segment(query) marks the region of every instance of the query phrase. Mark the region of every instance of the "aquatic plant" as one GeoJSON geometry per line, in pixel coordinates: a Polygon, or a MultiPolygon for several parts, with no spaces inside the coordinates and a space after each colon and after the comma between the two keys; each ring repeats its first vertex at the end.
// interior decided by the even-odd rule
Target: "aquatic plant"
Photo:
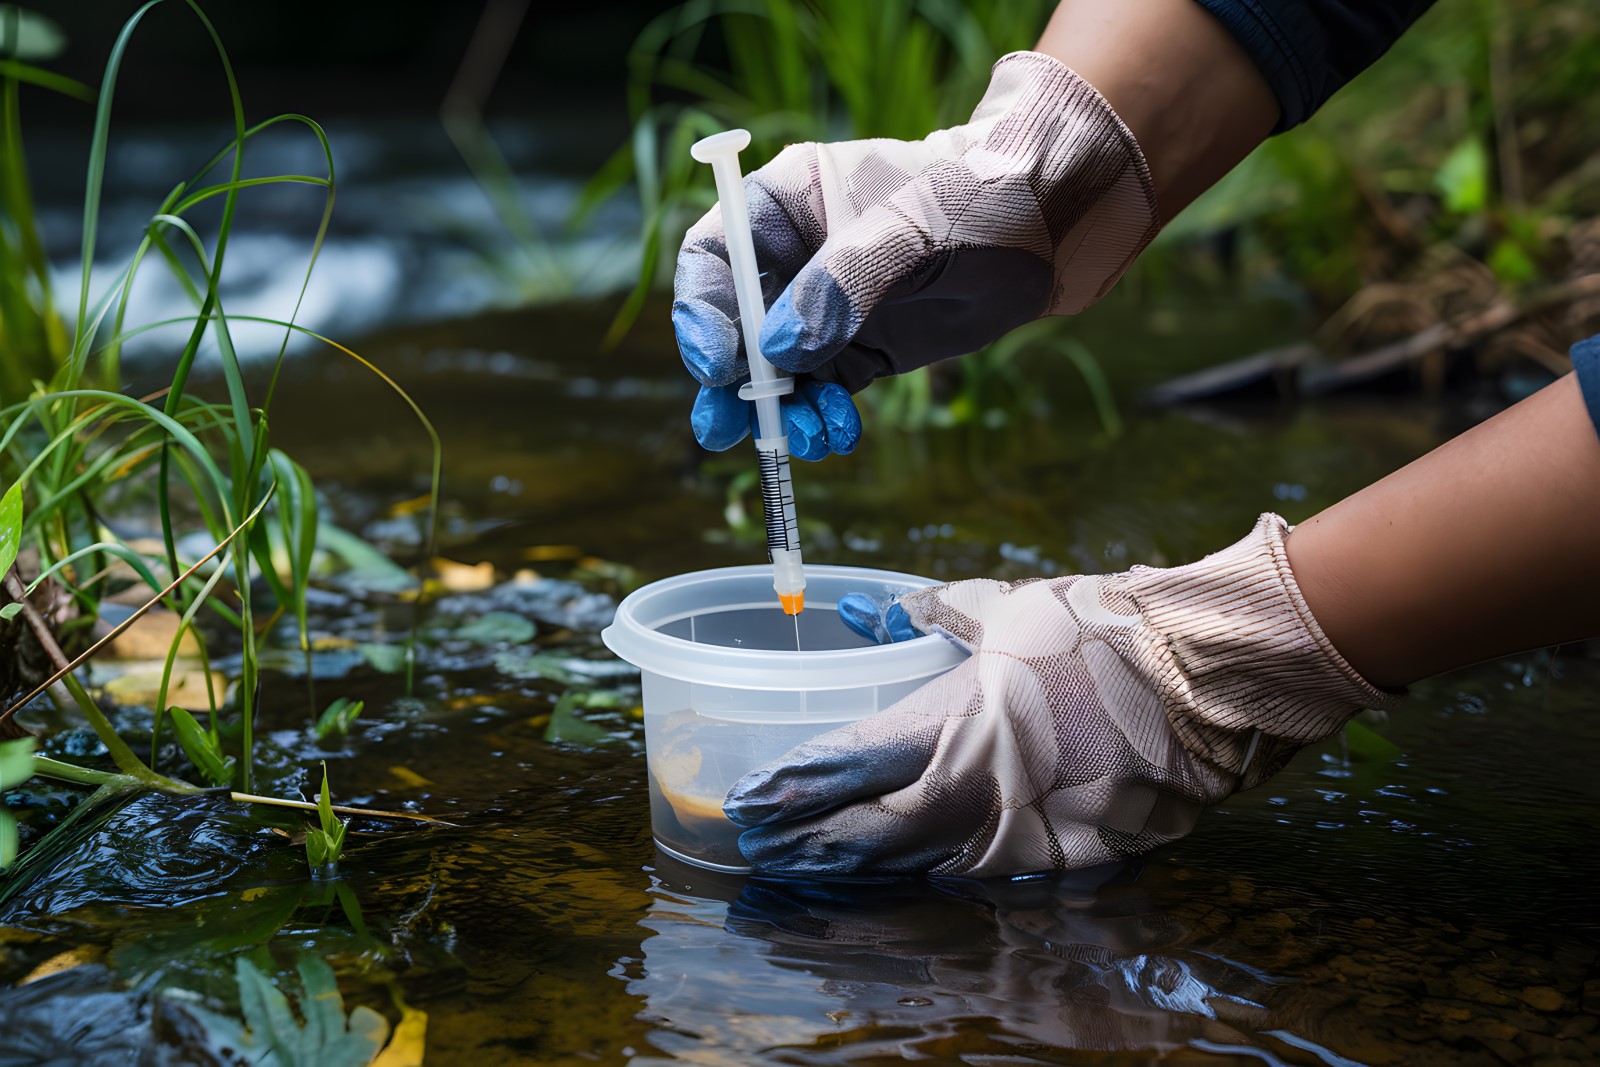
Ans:
{"type": "Polygon", "coordinates": [[[322,780],[317,808],[319,823],[318,827],[308,831],[305,844],[308,864],[314,876],[321,876],[331,871],[341,857],[348,826],[348,822],[337,819],[332,806],[327,768],[325,760],[322,765],[322,780]]]}
{"type": "Polygon", "coordinates": [[[329,704],[318,718],[313,728],[313,734],[318,741],[323,741],[333,738],[344,738],[364,709],[364,701],[353,701],[347,698],[339,698],[329,704]]]}
{"type": "MultiPolygon", "coordinates": [[[[417,405],[386,375],[355,353],[295,322],[329,225],[335,190],[334,164],[326,136],[314,120],[290,113],[249,124],[227,51],[197,0],[182,0],[214,50],[226,81],[233,137],[156,206],[125,265],[97,289],[94,271],[112,108],[123,58],[136,29],[164,0],[149,0],[127,20],[111,51],[95,102],[83,211],[82,266],[75,316],[63,352],[31,350],[35,372],[0,384],[0,558],[8,602],[0,615],[0,640],[36,642],[50,658],[51,676],[0,711],[0,728],[17,730],[12,715],[34,697],[60,686],[107,747],[121,774],[68,767],[53,760],[35,760],[35,772],[93,785],[134,783],[178,790],[193,787],[157,774],[124,742],[72,672],[139,615],[158,605],[178,615],[153,706],[152,760],[167,720],[201,779],[251,790],[263,625],[283,614],[295,620],[301,651],[310,665],[306,598],[314,554],[324,545],[314,486],[306,470],[270,442],[274,400],[290,338],[299,333],[353,359],[389,385],[416,415],[434,445],[427,542],[431,545],[440,474],[439,439],[417,405]],[[221,295],[224,262],[242,196],[254,188],[298,184],[321,192],[321,217],[308,241],[305,268],[294,307],[286,319],[229,315],[221,295]],[[140,399],[117,392],[120,350],[130,339],[155,331],[177,332],[182,341],[166,388],[140,399]],[[323,174],[249,174],[243,159],[254,137],[280,126],[300,128],[318,145],[323,174]],[[167,321],[129,323],[129,295],[140,272],[152,262],[169,272],[195,306],[192,314],[167,321]],[[250,390],[233,339],[232,324],[244,321],[278,327],[283,337],[263,390],[250,390]],[[207,679],[205,728],[189,709],[171,708],[168,695],[180,650],[192,641],[207,679]],[[212,663],[201,615],[230,629],[241,648],[231,699],[209,686],[212,663]],[[112,530],[103,515],[132,501],[153,501],[161,547],[153,552],[112,530]],[[108,637],[80,652],[108,592],[142,585],[146,603],[108,637]],[[224,399],[209,403],[187,389],[203,345],[216,346],[224,399]],[[205,236],[189,218],[202,203],[219,211],[215,232],[205,236]],[[180,550],[180,533],[193,524],[204,529],[210,548],[180,550]],[[238,751],[224,753],[224,716],[238,727],[238,751]],[[62,591],[47,611],[33,603],[52,588],[62,591]],[[270,594],[270,604],[258,604],[258,580],[270,594]]],[[[6,81],[7,114],[0,171],[23,173],[15,85],[23,80],[58,88],[51,76],[0,47],[0,78],[6,81]]],[[[37,244],[26,187],[8,181],[0,206],[0,230],[27,248],[37,244]]],[[[47,267],[5,259],[3,290],[26,292],[48,318],[47,267]]]]}
{"type": "Polygon", "coordinates": [[[182,1009],[202,1023],[214,1048],[242,1055],[252,1064],[271,1064],[280,1067],[363,1067],[378,1060],[390,1035],[389,1023],[381,1014],[366,1006],[357,1006],[347,1014],[334,973],[325,961],[308,954],[300,957],[295,969],[298,981],[277,981],[245,955],[235,959],[235,975],[242,1021],[185,1003],[182,1009]]]}

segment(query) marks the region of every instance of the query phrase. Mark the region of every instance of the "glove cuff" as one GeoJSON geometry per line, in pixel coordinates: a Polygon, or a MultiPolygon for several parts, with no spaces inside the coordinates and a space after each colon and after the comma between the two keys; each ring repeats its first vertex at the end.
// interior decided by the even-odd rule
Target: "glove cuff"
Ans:
{"type": "Polygon", "coordinates": [[[1252,786],[1276,771],[1300,746],[1329,737],[1362,708],[1387,708],[1398,704],[1404,694],[1381,691],[1362,678],[1332,645],[1311,613],[1292,574],[1284,543],[1289,526],[1279,515],[1263,514],[1251,533],[1236,544],[1190,565],[1169,569],[1133,568],[1124,587],[1165,647],[1158,655],[1168,714],[1180,740],[1190,752],[1241,778],[1240,788],[1252,786]]]}
{"type": "MultiPolygon", "coordinates": [[[[1133,133],[1095,87],[1058,59],[1040,52],[1020,51],[1004,56],[993,65],[990,85],[970,120],[973,128],[988,128],[983,147],[998,158],[1032,157],[1036,191],[1054,265],[1054,284],[1048,314],[1077,314],[1107,294],[1160,229],[1155,192],[1147,161],[1133,133]]],[[[981,177],[981,165],[968,158],[981,177]]]]}

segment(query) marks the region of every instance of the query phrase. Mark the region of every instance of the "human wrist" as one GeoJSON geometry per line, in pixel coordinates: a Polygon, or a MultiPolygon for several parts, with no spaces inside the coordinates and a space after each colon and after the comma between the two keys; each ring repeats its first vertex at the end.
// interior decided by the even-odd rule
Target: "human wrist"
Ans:
{"type": "Polygon", "coordinates": [[[1161,220],[1165,222],[1226,173],[1268,135],[1278,120],[1278,105],[1266,80],[1226,29],[1193,0],[1165,0],[1136,4],[1106,4],[1091,0],[1062,0],[1035,49],[1064,63],[1097,90],[1136,137],[1150,169],[1161,220]]]}

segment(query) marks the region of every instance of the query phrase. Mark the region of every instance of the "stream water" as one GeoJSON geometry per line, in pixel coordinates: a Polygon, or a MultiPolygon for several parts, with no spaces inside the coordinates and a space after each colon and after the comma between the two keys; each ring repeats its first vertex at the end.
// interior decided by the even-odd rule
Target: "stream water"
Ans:
{"type": "MultiPolygon", "coordinates": [[[[596,634],[625,587],[673,573],[761,558],[755,487],[729,492],[749,456],[703,457],[686,431],[688,392],[656,314],[616,353],[595,352],[603,315],[579,308],[406,329],[362,349],[419,396],[445,438],[447,486],[440,556],[497,568],[489,588],[445,594],[424,621],[412,696],[393,667],[412,614],[405,599],[336,577],[323,585],[313,623],[318,702],[345,695],[368,702],[347,744],[310,740],[303,664],[286,623],[264,685],[262,791],[313,795],[312,767],[326,758],[338,800],[431,813],[454,826],[355,822],[336,883],[308,881],[296,820],[225,802],[144,796],[98,803],[0,885],[0,1064],[209,1062],[185,1005],[204,999],[224,1013],[237,1002],[232,959],[242,951],[284,973],[302,952],[330,960],[346,1000],[395,1015],[392,994],[428,1014],[428,1062],[444,1064],[706,1064],[1065,1063],[1472,1064],[1600,1060],[1596,822],[1600,663],[1579,648],[1519,657],[1428,681],[1377,731],[1395,748],[1334,742],[1307,750],[1272,782],[1211,812],[1189,838],[1132,866],[1016,883],[811,884],[716,875],[667,861],[652,846],[636,677],[604,651],[596,634]]],[[[1190,416],[1128,412],[1120,438],[1102,434],[1075,381],[1058,370],[1039,384],[1051,414],[1000,427],[869,433],[858,455],[794,471],[808,559],[905,570],[940,578],[1116,570],[1136,562],[1180,562],[1232,541],[1267,507],[1298,520],[1459,429],[1464,412],[1408,399],[1220,410],[1190,416]]],[[[273,439],[319,476],[333,520],[398,554],[415,554],[428,451],[400,405],[356,368],[318,357],[297,362],[284,386],[273,439]]],[[[1127,368],[1181,346],[1193,363],[1245,346],[1236,328],[1198,314],[1189,337],[1132,333],[1127,368]]],[[[78,792],[11,792],[33,835],[60,818],[78,792]]],[[[94,759],[93,740],[70,730],[51,747],[94,759]]]]}

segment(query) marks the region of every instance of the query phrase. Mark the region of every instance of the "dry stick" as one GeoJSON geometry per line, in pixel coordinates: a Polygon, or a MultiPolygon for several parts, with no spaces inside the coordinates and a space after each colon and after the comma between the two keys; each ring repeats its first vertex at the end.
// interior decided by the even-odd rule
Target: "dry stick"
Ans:
{"type": "MultiPolygon", "coordinates": [[[[421,814],[335,805],[331,805],[331,810],[337,813],[357,816],[415,821],[449,827],[459,825],[421,814]]],[[[271,805],[313,811],[319,810],[319,806],[314,803],[276,798],[230,791],[230,799],[238,802],[271,805]]]]}
{"type": "Polygon", "coordinates": [[[1458,347],[1496,333],[1526,316],[1600,294],[1600,274],[1587,274],[1549,287],[1516,304],[1502,298],[1481,311],[1454,322],[1438,322],[1411,336],[1343,360],[1321,371],[1312,370],[1311,361],[1321,353],[1315,346],[1302,344],[1267,351],[1167,380],[1145,393],[1146,401],[1163,406],[1201,399],[1267,378],[1293,379],[1302,395],[1318,395],[1395,370],[1441,349],[1458,347]]]}
{"type": "MultiPolygon", "coordinates": [[[[26,592],[14,564],[8,570],[4,578],[4,589],[14,602],[19,603],[22,616],[33,631],[39,643],[54,664],[58,666],[65,662],[65,658],[47,624],[27,598],[26,592]]],[[[0,717],[0,740],[11,740],[23,737],[36,737],[35,733],[24,725],[0,717]]]]}
{"type": "Polygon", "coordinates": [[[1495,333],[1528,315],[1600,292],[1600,274],[1590,274],[1553,286],[1518,303],[1503,299],[1495,302],[1482,311],[1456,322],[1437,323],[1408,338],[1340,362],[1320,373],[1305,375],[1300,384],[1303,393],[1315,395],[1370,378],[1405,365],[1441,349],[1461,346],[1495,333]]]}

